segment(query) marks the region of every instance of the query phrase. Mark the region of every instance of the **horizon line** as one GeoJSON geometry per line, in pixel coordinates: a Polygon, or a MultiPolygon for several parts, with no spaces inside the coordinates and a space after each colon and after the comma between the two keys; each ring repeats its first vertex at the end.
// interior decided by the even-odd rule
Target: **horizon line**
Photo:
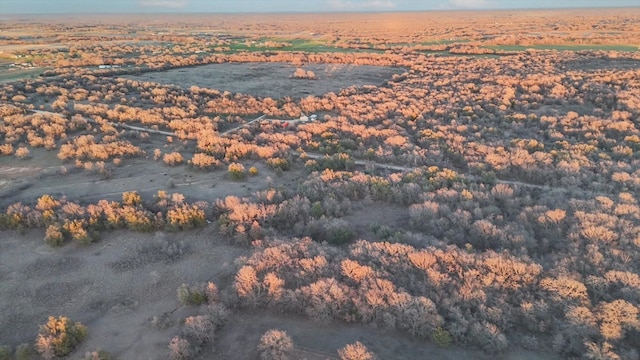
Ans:
{"type": "Polygon", "coordinates": [[[185,15],[234,15],[243,14],[247,15],[254,14],[268,15],[283,14],[364,14],[405,13],[451,12],[485,12],[508,11],[540,11],[583,10],[612,9],[640,9],[640,6],[617,6],[614,5],[610,6],[548,7],[506,7],[482,9],[474,8],[442,8],[411,10],[401,10],[385,9],[333,10],[299,11],[294,10],[290,11],[227,11],[220,12],[210,11],[178,10],[174,9],[147,11],[126,11],[124,12],[110,11],[97,12],[85,11],[40,13],[34,12],[23,12],[5,13],[0,17],[0,21],[9,16],[23,16],[27,15],[36,16],[59,16],[82,15],[155,15],[162,14],[185,15]]]}

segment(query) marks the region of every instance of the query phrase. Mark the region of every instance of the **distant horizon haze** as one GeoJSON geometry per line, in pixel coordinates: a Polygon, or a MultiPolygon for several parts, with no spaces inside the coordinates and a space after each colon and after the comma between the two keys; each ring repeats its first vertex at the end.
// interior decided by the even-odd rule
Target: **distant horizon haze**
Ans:
{"type": "Polygon", "coordinates": [[[463,10],[506,10],[596,8],[640,7],[640,0],[618,0],[614,1],[596,0],[567,0],[563,1],[543,0],[522,0],[518,1],[508,0],[311,0],[304,2],[292,0],[276,0],[268,2],[256,0],[116,0],[107,1],[87,0],[1,0],[0,5],[0,16],[18,14],[36,14],[41,15],[89,13],[100,14],[135,13],[303,13],[326,12],[376,12],[395,11],[399,12],[414,11],[463,10]]]}

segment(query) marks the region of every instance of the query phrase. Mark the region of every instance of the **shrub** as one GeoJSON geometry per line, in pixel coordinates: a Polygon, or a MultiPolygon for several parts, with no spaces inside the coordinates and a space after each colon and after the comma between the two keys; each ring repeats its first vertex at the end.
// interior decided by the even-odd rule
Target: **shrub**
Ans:
{"type": "Polygon", "coordinates": [[[15,354],[15,359],[18,360],[27,360],[31,359],[33,353],[33,349],[31,345],[26,343],[24,343],[19,345],[16,349],[15,354]]]}
{"type": "Polygon", "coordinates": [[[181,205],[177,205],[168,210],[166,217],[170,229],[177,230],[191,229],[197,227],[202,226],[206,224],[206,216],[205,211],[196,204],[191,205],[189,204],[183,204],[181,205]]]}
{"type": "Polygon", "coordinates": [[[296,69],[293,75],[293,78],[300,79],[315,79],[316,77],[314,72],[309,70],[307,71],[301,68],[296,68],[296,69]]]}
{"type": "Polygon", "coordinates": [[[432,339],[434,343],[438,346],[443,348],[447,348],[451,346],[453,342],[453,339],[451,335],[448,330],[441,328],[443,327],[437,327],[432,334],[432,339]]]}
{"type": "Polygon", "coordinates": [[[74,220],[70,221],[66,219],[62,227],[62,228],[66,233],[70,234],[71,238],[76,241],[82,245],[86,245],[95,240],[91,237],[86,228],[86,222],[83,220],[74,220]]]}
{"type": "Polygon", "coordinates": [[[0,360],[11,360],[12,358],[12,351],[11,347],[4,345],[6,346],[0,346],[0,360]]]}
{"type": "Polygon", "coordinates": [[[234,286],[239,297],[242,298],[251,299],[256,296],[257,288],[259,286],[258,281],[257,274],[254,268],[250,266],[244,266],[240,268],[235,278],[235,282],[234,286]]]}
{"type": "Polygon", "coordinates": [[[52,210],[60,206],[60,202],[52,197],[52,196],[46,194],[38,198],[36,208],[37,209],[43,212],[50,210],[52,210]]]}
{"type": "Polygon", "coordinates": [[[13,145],[9,144],[2,144],[4,145],[0,145],[0,155],[7,156],[9,156],[13,154],[14,150],[13,145]]]}
{"type": "Polygon", "coordinates": [[[249,172],[250,175],[254,176],[258,175],[259,171],[258,170],[255,166],[251,166],[253,167],[250,167],[249,172]]]}
{"type": "Polygon", "coordinates": [[[307,235],[311,237],[314,241],[321,242],[327,242],[334,245],[344,244],[353,241],[356,235],[347,221],[342,219],[329,218],[322,216],[318,219],[314,219],[310,220],[306,228],[307,235]]]}
{"type": "Polygon", "coordinates": [[[172,338],[168,346],[170,350],[169,357],[172,360],[186,360],[191,359],[193,355],[190,343],[185,339],[178,336],[174,336],[176,337],[172,338]]]}
{"type": "Polygon", "coordinates": [[[154,316],[151,320],[151,326],[155,329],[165,329],[173,325],[173,323],[171,319],[170,318],[170,313],[166,312],[158,316],[154,316]]]}
{"type": "Polygon", "coordinates": [[[111,354],[103,350],[100,349],[98,350],[85,353],[84,360],[110,360],[112,359],[111,354]]]}
{"type": "Polygon", "coordinates": [[[230,312],[223,304],[219,303],[215,303],[207,306],[206,312],[209,318],[216,328],[220,328],[225,324],[228,319],[230,312]]]}
{"type": "Polygon", "coordinates": [[[15,152],[15,156],[21,159],[25,159],[30,156],[30,151],[25,147],[19,147],[15,152]]]}
{"type": "Polygon", "coordinates": [[[212,169],[220,167],[220,161],[213,156],[202,153],[196,153],[189,162],[189,166],[190,165],[196,168],[203,169],[212,169]]]}
{"type": "Polygon", "coordinates": [[[263,360],[283,360],[288,359],[288,355],[293,349],[293,342],[286,332],[281,330],[272,329],[266,332],[261,338],[260,344],[257,346],[260,353],[260,358],[263,360]]]}
{"type": "Polygon", "coordinates": [[[215,337],[215,325],[207,315],[200,315],[196,316],[191,316],[186,318],[184,324],[184,336],[190,340],[194,345],[199,346],[213,341],[215,337]]]}
{"type": "Polygon", "coordinates": [[[142,200],[140,195],[135,191],[131,191],[129,192],[123,192],[122,197],[122,203],[125,205],[132,206],[136,206],[141,204],[142,200]]]}
{"type": "Polygon", "coordinates": [[[46,230],[45,237],[45,242],[49,245],[55,247],[62,246],[64,243],[64,236],[59,225],[49,225],[46,230]]]}
{"type": "Polygon", "coordinates": [[[67,317],[61,316],[57,318],[50,316],[46,324],[40,326],[40,330],[35,344],[35,348],[42,357],[46,359],[52,359],[55,357],[62,357],[67,355],[73,351],[87,336],[87,328],[79,322],[71,323],[67,317]]]}
{"type": "Polygon", "coordinates": [[[206,285],[205,290],[206,297],[209,304],[217,303],[220,299],[220,296],[219,291],[216,285],[212,282],[208,282],[206,285]]]}
{"type": "Polygon", "coordinates": [[[243,165],[239,163],[230,163],[228,167],[228,172],[232,179],[237,180],[243,179],[245,176],[245,169],[243,165]]]}
{"type": "Polygon", "coordinates": [[[338,350],[338,353],[341,360],[373,360],[376,358],[374,354],[369,351],[362,343],[358,342],[352,344],[348,344],[343,348],[338,350]]]}
{"type": "Polygon", "coordinates": [[[163,162],[168,165],[173,166],[180,164],[183,162],[183,158],[181,154],[177,152],[173,152],[171,153],[165,154],[163,157],[163,162]]]}
{"type": "Polygon", "coordinates": [[[288,160],[284,158],[271,158],[267,160],[267,164],[272,168],[275,170],[275,169],[279,169],[283,171],[286,171],[290,169],[290,164],[288,160]]]}
{"type": "Polygon", "coordinates": [[[177,290],[178,300],[183,305],[201,305],[207,302],[207,294],[205,286],[199,285],[190,286],[186,284],[182,284],[177,290]]]}

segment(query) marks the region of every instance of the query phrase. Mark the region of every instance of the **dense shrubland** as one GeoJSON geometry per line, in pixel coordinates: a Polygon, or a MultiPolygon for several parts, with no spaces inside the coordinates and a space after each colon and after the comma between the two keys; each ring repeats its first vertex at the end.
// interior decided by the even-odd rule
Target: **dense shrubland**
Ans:
{"type": "MultiPolygon", "coordinates": [[[[38,103],[43,94],[76,93],[81,89],[88,92],[91,103],[66,97],[58,108],[45,103],[38,107],[63,113],[66,118],[42,114],[28,115],[14,105],[3,105],[4,121],[0,126],[1,154],[12,155],[20,148],[28,149],[40,147],[58,150],[58,158],[100,162],[144,155],[126,133],[110,124],[139,125],[175,133],[178,140],[187,140],[180,155],[168,148],[164,161],[172,166],[183,161],[201,169],[212,169],[247,158],[271,159],[278,157],[286,160],[270,160],[269,166],[287,169],[291,150],[302,148],[306,151],[390,163],[412,166],[439,165],[478,175],[596,191],[638,191],[638,155],[640,133],[634,121],[638,111],[638,70],[612,67],[595,71],[571,68],[576,62],[609,58],[614,64],[618,57],[604,53],[580,53],[531,52],[497,59],[437,57],[407,54],[401,64],[409,70],[402,76],[378,87],[349,88],[319,97],[310,96],[301,100],[261,98],[195,87],[187,89],[115,78],[69,75],[58,81],[36,80],[5,86],[0,96],[6,102],[17,96],[25,96],[27,103],[38,103]],[[220,133],[262,113],[276,117],[297,117],[303,112],[324,112],[323,121],[299,125],[284,134],[278,127],[266,122],[224,136],[220,133]]],[[[312,169],[336,167],[319,158],[308,163],[312,169]]],[[[352,170],[346,162],[345,169],[352,170]]]]}
{"type": "MultiPolygon", "coordinates": [[[[614,51],[503,51],[482,47],[493,44],[568,42],[562,37],[516,39],[494,27],[486,38],[472,37],[468,43],[427,44],[428,40],[410,31],[382,37],[384,29],[369,29],[367,35],[335,28],[329,36],[333,47],[352,50],[373,48],[385,51],[319,53],[285,50],[292,43],[247,40],[248,51],[232,51],[238,39],[140,33],[152,43],[137,46],[114,43],[98,48],[89,34],[66,52],[50,49],[25,51],[37,64],[54,65],[57,76],[6,83],[0,87],[0,160],[5,164],[44,151],[55,151],[62,164],[72,160],[78,168],[109,173],[129,157],[146,157],[189,171],[225,172],[232,187],[262,173],[257,162],[263,162],[265,173],[299,177],[295,187],[262,189],[250,195],[188,201],[181,194],[159,191],[153,199],[143,199],[137,192],[125,192],[120,201],[103,200],[86,204],[69,197],[45,195],[8,206],[0,214],[0,228],[22,231],[34,227],[44,229],[46,243],[58,247],[72,241],[85,245],[97,240],[100,232],[124,228],[136,231],[192,229],[210,221],[230,243],[251,248],[251,254],[239,259],[233,286],[220,292],[213,284],[184,285],[177,290],[181,305],[203,305],[201,314],[185,319],[182,331],[168,343],[172,359],[191,358],[213,342],[230,309],[254,308],[307,316],[318,321],[337,320],[374,325],[446,346],[456,343],[495,353],[518,347],[534,350],[551,349],[564,358],[638,359],[640,338],[640,156],[640,54],[614,51]],[[405,71],[375,86],[350,87],[318,96],[273,99],[194,86],[184,87],[124,79],[118,75],[214,62],[287,62],[301,70],[293,74],[302,82],[313,76],[300,67],[307,63],[364,64],[402,67],[405,71]],[[303,112],[320,114],[319,120],[283,128],[265,120],[229,133],[225,132],[263,114],[278,118],[299,117],[303,112]],[[429,50],[466,54],[496,54],[500,57],[429,55],[429,50]],[[107,62],[124,67],[102,71],[88,66],[107,62]],[[152,131],[162,131],[161,144],[148,145],[152,131]],[[166,46],[152,41],[181,42],[180,46],[166,46]],[[144,130],[126,130],[120,125],[137,126],[144,130]]],[[[149,252],[171,260],[182,256],[189,244],[159,243],[137,248],[134,256],[112,266],[115,271],[143,265],[149,252]]],[[[617,42],[624,36],[637,40],[636,24],[624,13],[617,21],[601,22],[592,17],[575,26],[576,32],[588,24],[621,32],[599,42],[617,42]]],[[[284,356],[291,347],[286,334],[276,330],[265,335],[259,349],[264,358],[284,356]]],[[[356,343],[339,350],[342,359],[374,357],[362,344],[356,343]]],[[[267,37],[271,30],[258,22],[243,25],[267,37]]]]}

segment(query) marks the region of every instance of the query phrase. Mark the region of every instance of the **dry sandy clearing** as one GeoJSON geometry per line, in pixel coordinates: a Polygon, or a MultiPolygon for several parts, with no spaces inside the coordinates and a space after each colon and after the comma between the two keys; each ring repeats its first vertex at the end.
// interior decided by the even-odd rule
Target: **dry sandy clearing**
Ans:
{"type": "Polygon", "coordinates": [[[173,69],[161,72],[151,72],[138,75],[124,77],[133,80],[158,82],[164,84],[173,84],[187,88],[194,85],[201,87],[211,88],[234,93],[243,93],[261,97],[281,98],[286,96],[297,98],[334,92],[350,86],[375,85],[379,86],[390,79],[393,74],[402,74],[405,70],[401,68],[373,66],[362,66],[331,64],[310,64],[300,67],[307,71],[312,71],[316,76],[315,80],[291,78],[297,68],[291,64],[279,63],[226,63],[206,65],[188,68],[173,69]]]}

